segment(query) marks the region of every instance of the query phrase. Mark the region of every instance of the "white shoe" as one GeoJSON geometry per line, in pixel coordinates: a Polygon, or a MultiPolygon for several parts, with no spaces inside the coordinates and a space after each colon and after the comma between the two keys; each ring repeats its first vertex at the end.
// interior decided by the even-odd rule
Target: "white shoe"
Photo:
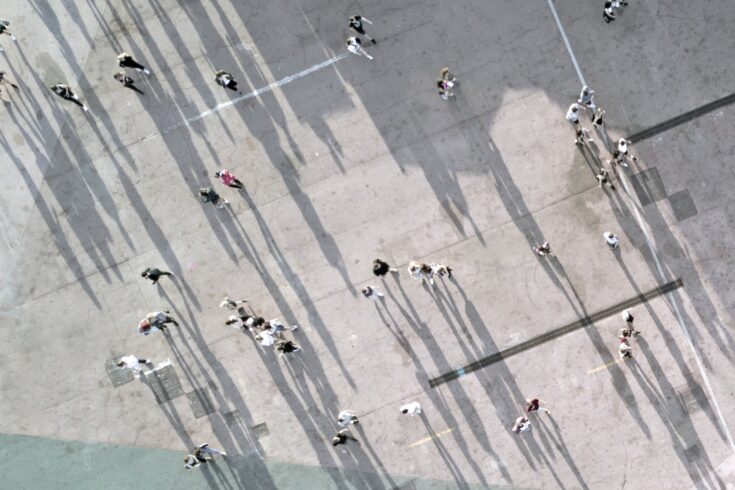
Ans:
{"type": "Polygon", "coordinates": [[[15,35],[11,35],[11,39],[14,41],[17,41],[17,39],[15,35]]]}
{"type": "Polygon", "coordinates": [[[149,75],[150,74],[150,70],[148,69],[144,69],[143,72],[147,75],[149,75]]]}

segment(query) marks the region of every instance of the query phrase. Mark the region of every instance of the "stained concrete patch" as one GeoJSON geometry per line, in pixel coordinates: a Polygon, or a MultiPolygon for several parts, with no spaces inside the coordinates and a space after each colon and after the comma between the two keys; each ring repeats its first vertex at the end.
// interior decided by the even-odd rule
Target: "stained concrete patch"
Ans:
{"type": "Polygon", "coordinates": [[[113,386],[116,387],[126,384],[132,381],[134,377],[132,370],[124,367],[118,367],[117,362],[124,356],[118,356],[105,362],[105,367],[113,386]]]}
{"type": "Polygon", "coordinates": [[[644,207],[654,202],[664,199],[667,195],[663,183],[659,174],[658,170],[654,167],[631,176],[631,180],[636,193],[641,204],[644,207]]]}
{"type": "Polygon", "coordinates": [[[201,388],[186,394],[188,400],[194,414],[195,418],[200,418],[215,411],[214,405],[209,397],[207,388],[201,388]]]}
{"type": "Polygon", "coordinates": [[[251,429],[252,433],[258,438],[265,437],[269,435],[269,430],[266,424],[267,423],[261,423],[251,427],[251,429]]]}
{"type": "Polygon", "coordinates": [[[164,363],[153,370],[149,371],[144,374],[148,383],[156,397],[156,401],[161,404],[174,399],[184,394],[178,377],[172,364],[168,363],[164,363]]]}
{"type": "Polygon", "coordinates": [[[680,404],[685,414],[692,414],[707,406],[709,402],[704,391],[700,385],[696,385],[692,387],[685,385],[675,390],[680,404]]]}
{"type": "Polygon", "coordinates": [[[679,222],[696,215],[697,211],[696,207],[689,191],[685,189],[669,196],[669,201],[677,221],[679,222]]]}

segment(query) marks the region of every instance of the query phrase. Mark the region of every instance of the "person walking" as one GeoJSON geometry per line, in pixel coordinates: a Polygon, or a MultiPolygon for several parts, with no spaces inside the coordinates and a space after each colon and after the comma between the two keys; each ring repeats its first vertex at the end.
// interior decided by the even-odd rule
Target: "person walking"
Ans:
{"type": "Polygon", "coordinates": [[[130,369],[137,380],[139,378],[142,371],[142,365],[147,365],[150,361],[143,359],[137,358],[137,356],[131,355],[121,357],[119,361],[116,364],[118,367],[130,369]]]}
{"type": "Polygon", "coordinates": [[[245,185],[233,175],[228,169],[223,169],[218,171],[214,173],[215,178],[219,178],[222,183],[227,186],[233,188],[242,189],[245,185]]]}
{"type": "Polygon", "coordinates": [[[12,81],[10,79],[5,71],[0,71],[0,99],[7,104],[11,104],[11,100],[8,94],[10,91],[6,88],[9,87],[18,90],[19,87],[12,81]]]}
{"type": "Polygon", "coordinates": [[[132,56],[125,52],[123,52],[117,56],[118,64],[121,67],[134,69],[149,76],[150,72],[146,67],[139,63],[134,60],[132,56]]]}
{"type": "Polygon", "coordinates": [[[120,82],[123,86],[141,94],[144,94],[144,92],[136,87],[134,84],[135,83],[133,79],[125,74],[125,72],[118,72],[113,75],[114,79],[120,82]]]}
{"type": "Polygon", "coordinates": [[[617,236],[610,232],[605,232],[603,235],[607,243],[611,250],[615,250],[615,249],[619,248],[619,239],[617,236]]]}
{"type": "Polygon", "coordinates": [[[590,112],[591,116],[594,114],[596,107],[594,100],[594,92],[592,89],[585,85],[582,89],[577,103],[586,108],[590,112]]]}
{"type": "Polygon", "coordinates": [[[184,457],[185,469],[193,469],[198,467],[202,464],[208,463],[208,460],[203,457],[199,458],[194,455],[190,454],[184,457]]]}
{"type": "Polygon", "coordinates": [[[429,267],[431,270],[431,277],[438,276],[443,277],[446,275],[448,279],[452,277],[452,268],[449,267],[443,264],[437,263],[432,263],[429,267]]]}
{"type": "Polygon", "coordinates": [[[514,424],[511,430],[516,433],[519,433],[529,431],[531,428],[531,424],[528,418],[524,416],[521,416],[516,419],[514,424]]]}
{"type": "Polygon", "coordinates": [[[451,87],[448,81],[442,80],[437,81],[438,92],[442,99],[447,100],[451,97],[454,97],[454,93],[450,89],[451,87]]]}
{"type": "Polygon", "coordinates": [[[226,308],[232,311],[238,309],[239,307],[238,305],[247,303],[248,301],[247,299],[237,300],[233,300],[228,297],[230,296],[225,296],[218,306],[221,308],[226,308]]]}
{"type": "Polygon", "coordinates": [[[210,202],[218,209],[223,209],[229,202],[227,199],[221,198],[217,192],[211,187],[200,188],[199,192],[200,200],[205,203],[210,202]]]}
{"type": "Polygon", "coordinates": [[[606,1],[604,5],[603,14],[603,18],[606,23],[609,23],[615,20],[616,16],[612,1],[606,1]]]}
{"type": "Polygon", "coordinates": [[[373,274],[376,276],[385,276],[388,272],[397,273],[398,269],[392,267],[386,262],[378,258],[373,261],[373,274]]]}
{"type": "Polygon", "coordinates": [[[347,425],[351,425],[358,424],[359,420],[354,411],[350,410],[342,410],[338,415],[337,422],[340,427],[346,427],[347,425]]]}
{"type": "Polygon", "coordinates": [[[359,443],[358,439],[353,436],[348,428],[345,428],[338,431],[336,435],[332,439],[332,445],[336,447],[337,445],[346,444],[347,440],[351,440],[359,443]]]}
{"type": "Polygon", "coordinates": [[[631,358],[633,357],[632,353],[632,349],[628,343],[628,338],[620,338],[619,350],[620,358],[622,359],[627,358],[631,358]]]}
{"type": "Polygon", "coordinates": [[[618,142],[617,148],[618,156],[618,162],[626,167],[629,166],[625,163],[625,159],[630,158],[632,161],[637,162],[638,158],[632,155],[629,151],[629,146],[631,142],[624,138],[620,138],[618,142]]]}
{"type": "Polygon", "coordinates": [[[536,398],[533,399],[527,400],[526,411],[527,413],[540,412],[544,412],[548,415],[552,415],[548,409],[541,405],[542,401],[536,398]]]}
{"type": "Polygon", "coordinates": [[[169,272],[163,271],[157,268],[148,267],[141,273],[141,277],[146,278],[151,280],[154,285],[158,283],[159,279],[163,276],[173,276],[173,274],[169,272]]]}
{"type": "Polygon", "coordinates": [[[593,127],[600,129],[604,129],[604,124],[603,117],[605,112],[602,108],[598,106],[595,111],[592,117],[592,123],[593,127]]]}
{"type": "Polygon", "coordinates": [[[172,323],[176,326],[180,325],[170,316],[168,311],[158,311],[154,312],[148,313],[144,319],[139,322],[138,331],[144,335],[148,335],[155,329],[163,331],[167,328],[166,323],[172,323]]]}
{"type": "Polygon", "coordinates": [[[533,249],[536,254],[537,255],[541,257],[547,256],[553,256],[553,254],[551,250],[549,242],[544,242],[543,244],[533,247],[533,249]]]}
{"type": "Polygon", "coordinates": [[[434,283],[433,279],[431,276],[431,267],[424,263],[419,263],[415,261],[411,261],[408,266],[408,270],[412,277],[417,280],[423,282],[428,282],[433,285],[434,283]]]}
{"type": "Polygon", "coordinates": [[[276,348],[280,353],[281,357],[285,356],[284,355],[300,351],[302,349],[291,340],[285,340],[281,339],[276,342],[276,348]]]}
{"type": "Polygon", "coordinates": [[[576,129],[576,137],[573,143],[581,147],[588,143],[593,142],[593,139],[589,135],[590,131],[580,125],[576,129]]]}
{"type": "Polygon", "coordinates": [[[193,455],[198,458],[203,458],[208,460],[213,459],[218,456],[226,457],[227,453],[218,449],[210,447],[207,442],[196,447],[193,452],[193,455]]]}
{"type": "Polygon", "coordinates": [[[603,184],[606,184],[611,190],[615,190],[615,187],[609,179],[609,173],[603,166],[599,171],[596,177],[598,181],[598,187],[601,188],[603,184]]]}
{"type": "Polygon", "coordinates": [[[383,298],[384,296],[380,291],[373,287],[368,285],[362,289],[362,293],[366,298],[371,299],[376,301],[383,298]]]}
{"type": "Polygon", "coordinates": [[[569,121],[574,127],[576,131],[580,124],[579,120],[579,116],[581,107],[577,102],[571,104],[567,112],[565,117],[567,121],[569,121]]]}
{"type": "Polygon", "coordinates": [[[52,91],[62,98],[78,105],[86,112],[88,111],[87,106],[82,103],[77,95],[65,84],[57,84],[49,88],[52,90],[52,91]]]}
{"type": "Polygon", "coordinates": [[[358,33],[370,40],[373,44],[377,44],[377,41],[372,37],[366,34],[363,23],[366,22],[372,25],[372,22],[368,19],[359,15],[354,16],[350,17],[348,27],[358,33]]]}
{"type": "Polygon", "coordinates": [[[223,70],[220,70],[215,73],[215,79],[216,83],[227,89],[235,91],[241,94],[241,92],[238,88],[238,83],[234,79],[231,73],[227,72],[223,70]]]}
{"type": "Polygon", "coordinates": [[[346,41],[347,48],[349,52],[359,55],[363,55],[369,59],[369,60],[373,60],[373,58],[363,47],[362,49],[362,44],[360,38],[356,37],[349,37],[346,41]]]}
{"type": "Polygon", "coordinates": [[[440,70],[440,79],[446,81],[451,89],[452,88],[460,83],[456,80],[456,76],[452,73],[450,71],[448,67],[445,67],[440,70]]]}
{"type": "Polygon", "coordinates": [[[412,417],[422,414],[422,408],[418,401],[414,401],[399,407],[402,414],[411,416],[412,417]]]}
{"type": "MultiPolygon", "coordinates": [[[[10,32],[8,28],[10,24],[10,22],[6,20],[0,20],[0,35],[4,34],[10,36],[10,37],[15,43],[18,39],[10,32]]],[[[5,51],[4,50],[0,45],[0,52],[1,52],[5,51]]]]}
{"type": "Polygon", "coordinates": [[[633,315],[631,314],[629,309],[625,309],[621,314],[621,315],[623,319],[626,323],[628,327],[632,328],[634,319],[633,315]]]}
{"type": "Polygon", "coordinates": [[[633,325],[634,317],[627,308],[621,314],[622,318],[626,323],[626,327],[622,328],[621,331],[620,339],[626,339],[631,338],[640,334],[642,332],[635,330],[633,325]]]}

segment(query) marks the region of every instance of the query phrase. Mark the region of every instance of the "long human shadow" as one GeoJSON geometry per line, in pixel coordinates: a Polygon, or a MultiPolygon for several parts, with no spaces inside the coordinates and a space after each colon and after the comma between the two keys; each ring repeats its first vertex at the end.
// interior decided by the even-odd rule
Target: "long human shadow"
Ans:
{"type": "MultiPolygon", "coordinates": [[[[486,391],[489,398],[495,406],[500,422],[506,426],[519,412],[525,404],[526,398],[522,393],[505,361],[501,360],[493,366],[493,377],[485,370],[473,373],[481,378],[483,387],[486,391]],[[493,388],[497,389],[506,388],[500,394],[493,392],[493,388]],[[514,405],[508,406],[507,400],[514,400],[514,405]],[[503,384],[497,383],[499,379],[503,384]]],[[[488,352],[497,352],[501,349],[495,342],[487,326],[481,317],[473,301],[470,300],[465,291],[458,282],[454,281],[454,286],[458,291],[464,303],[464,313],[483,345],[477,345],[472,341],[473,353],[467,353],[468,358],[478,359],[487,355],[488,352]]],[[[465,333],[469,331],[451,292],[445,283],[444,295],[437,294],[439,308],[444,310],[442,302],[446,303],[454,318],[446,313],[446,318],[448,322],[456,321],[465,333]]],[[[522,438],[514,438],[514,442],[520,447],[524,442],[539,463],[548,467],[557,481],[559,480],[545,452],[538,447],[534,440],[522,438]]],[[[565,456],[568,465],[582,487],[587,486],[582,475],[573,460],[565,456]]],[[[457,334],[458,341],[463,344],[461,337],[457,334]]],[[[545,435],[541,434],[542,442],[545,435]]]]}
{"type": "MultiPolygon", "coordinates": [[[[268,250],[291,287],[296,293],[301,304],[308,314],[310,324],[317,330],[321,338],[338,364],[345,378],[354,389],[355,383],[348,371],[335,344],[331,333],[324,322],[300,277],[293,271],[281,250],[270,228],[247,191],[243,189],[240,193],[248,205],[265,241],[268,250]]],[[[271,280],[265,283],[275,300],[280,300],[279,307],[286,303],[277,285],[271,280]]],[[[251,254],[257,254],[256,250],[250,242],[251,254]]],[[[288,320],[294,320],[293,316],[288,320]]],[[[290,311],[289,307],[286,311],[290,311]]]]}
{"type": "MultiPolygon", "coordinates": [[[[681,417],[677,422],[670,411],[663,410],[656,410],[669,433],[672,445],[682,465],[686,470],[694,485],[706,478],[716,479],[719,483],[718,487],[724,489],[724,484],[716,474],[705,449],[701,448],[699,452],[701,457],[691,461],[686,452],[688,448],[684,446],[683,440],[693,440],[698,446],[701,441],[688,414],[682,408],[680,412],[681,417]]],[[[643,392],[653,406],[664,407],[670,404],[671,398],[666,397],[666,393],[657,393],[653,381],[649,379],[641,367],[634,358],[630,364],[633,375],[637,380],[643,392]]],[[[649,364],[654,356],[649,350],[644,339],[639,337],[638,343],[649,364]]],[[[660,365],[654,360],[654,365],[660,370],[660,365]]],[[[655,377],[660,383],[660,376],[655,377]]],[[[675,392],[668,395],[673,395],[676,400],[675,392]]],[[[689,382],[695,382],[692,378],[689,382]]]]}
{"type": "MultiPolygon", "coordinates": [[[[235,448],[242,454],[263,453],[263,449],[256,437],[248,436],[239,424],[229,425],[224,421],[222,413],[236,409],[239,417],[248,426],[255,425],[247,405],[236,384],[218,358],[211,350],[202,334],[194,313],[180,289],[179,290],[186,311],[181,311],[165,290],[161,291],[180,323],[179,331],[188,333],[195,345],[191,345],[184,334],[175,336],[187,352],[182,352],[175,341],[173,335],[167,335],[166,339],[178,363],[190,384],[196,390],[208,388],[220,411],[208,416],[211,427],[227,450],[231,452],[230,447],[235,448]],[[223,390],[217,389],[214,378],[218,381],[223,390]]],[[[276,488],[267,468],[261,458],[248,458],[251,466],[262,476],[263,480],[259,480],[259,484],[269,488],[276,488]]],[[[244,485],[249,481],[248,474],[236,471],[231,467],[233,477],[244,485]]],[[[206,404],[206,399],[200,401],[206,404]]]]}
{"type": "MultiPolygon", "coordinates": [[[[115,149],[111,148],[107,140],[102,134],[97,125],[97,118],[88,118],[90,126],[101,143],[103,148],[112,161],[118,171],[118,175],[132,204],[142,223],[146,223],[145,229],[163,257],[167,257],[169,266],[179,276],[183,270],[162,231],[152,219],[139,194],[119,163],[116,155],[120,154],[131,167],[135,166],[134,160],[118,137],[114,127],[110,123],[106,113],[101,113],[100,118],[113,141],[115,149]]],[[[107,193],[96,196],[98,201],[111,204],[105,208],[113,209],[114,213],[110,212],[118,223],[122,233],[131,248],[134,248],[133,242],[122,227],[116,214],[117,209],[107,193]]],[[[81,140],[74,150],[82,153],[76,157],[81,161],[90,161],[92,157],[83,150],[84,146],[81,140]]],[[[68,45],[64,40],[61,45],[63,50],[70,55],[67,59],[73,65],[80,69],[68,45]]],[[[58,21],[54,15],[50,15],[45,21],[51,30],[57,27],[58,21]]],[[[98,179],[89,183],[89,189],[106,189],[103,183],[98,179]]],[[[188,290],[190,300],[198,305],[198,301],[192,292],[188,290]]],[[[96,100],[94,94],[90,89],[90,94],[84,93],[88,100],[96,100]]],[[[42,81],[36,79],[39,87],[45,88],[42,81]]],[[[105,268],[97,264],[98,268],[104,272],[105,268]]],[[[96,176],[96,172],[88,172],[89,175],[96,176]]],[[[56,39],[60,37],[55,30],[56,39]]],[[[98,99],[96,106],[101,107],[98,99]]],[[[95,206],[87,206],[93,209],[95,206]]]]}
{"type": "MultiPolygon", "coordinates": [[[[383,323],[394,337],[399,346],[405,351],[412,361],[416,370],[416,378],[419,383],[424,383],[428,376],[427,371],[399,324],[386,304],[386,308],[378,309],[378,313],[383,323]]],[[[438,449],[452,477],[458,485],[462,485],[467,479],[459,466],[443,444],[438,449]]],[[[442,415],[449,427],[457,427],[457,421],[452,414],[452,411],[442,402],[437,405],[442,415]]],[[[405,318],[411,318],[409,312],[403,309],[391,292],[387,290],[388,295],[405,318]]],[[[498,467],[503,471],[503,475],[510,483],[513,480],[504,468],[496,454],[492,452],[490,454],[499,462],[498,467]]]]}
{"type": "MultiPolygon", "coordinates": [[[[702,445],[689,413],[681,406],[670,403],[670,400],[678,400],[679,394],[674,386],[669,382],[666,372],[660,364],[654,352],[648,347],[644,332],[636,337],[636,342],[640,347],[639,351],[645,357],[660,391],[656,391],[653,381],[649,380],[642,368],[636,363],[632,365],[636,368],[631,370],[652,405],[660,408],[657,412],[668,431],[678,457],[694,483],[714,472],[711,463],[705,453],[704,460],[693,465],[686,457],[683,441],[690,441],[694,444],[702,445]]],[[[648,302],[643,304],[649,314],[657,330],[675,361],[686,383],[687,388],[691,393],[701,392],[705,393],[700,383],[696,380],[675,340],[648,302]]],[[[727,444],[727,438],[717,420],[717,415],[709,404],[695,397],[699,408],[703,409],[716,430],[722,442],[727,444]]],[[[632,286],[640,293],[637,284],[622,260],[620,260],[620,265],[632,286]]],[[[635,328],[642,328],[638,324],[635,328]]]]}
{"type": "MultiPolygon", "coordinates": [[[[283,397],[289,404],[294,414],[312,414],[318,406],[306,378],[308,374],[308,381],[316,385],[317,394],[322,404],[332,416],[336,416],[338,409],[336,402],[339,398],[327,380],[329,379],[318,358],[311,356],[303,364],[302,371],[292,372],[303,401],[295,400],[280,366],[274,355],[263,351],[260,346],[254,343],[255,348],[283,397]]],[[[240,247],[244,256],[255,268],[287,323],[300,323],[288,304],[278,286],[271,276],[244,229],[236,217],[232,216],[232,224],[240,228],[240,247]]],[[[334,426],[315,414],[308,417],[297,416],[306,434],[330,433],[334,426]]],[[[321,441],[311,442],[322,467],[336,467],[337,465],[330,450],[321,441]]],[[[344,483],[340,478],[359,478],[351,483],[364,488],[370,488],[369,482],[360,484],[361,473],[354,474],[329,473],[341,489],[344,483]]],[[[296,361],[314,349],[307,336],[299,336],[297,343],[301,345],[303,350],[297,354],[296,361]]],[[[311,319],[312,323],[326,328],[319,316],[317,320],[311,319]]],[[[369,459],[361,458],[360,465],[364,467],[369,465],[369,459]]],[[[287,366],[294,366],[294,361],[289,360],[287,366]]],[[[280,256],[280,251],[273,251],[276,257],[280,256]]],[[[378,470],[372,469],[372,473],[378,474],[378,470]]],[[[273,238],[269,232],[265,236],[273,238]]],[[[273,246],[277,247],[274,241],[273,246]]]]}
{"type": "MultiPolygon", "coordinates": [[[[431,356],[437,368],[443,372],[451,369],[450,364],[424,322],[404,290],[401,282],[396,282],[403,301],[399,301],[391,289],[386,289],[387,296],[398,309],[407,323],[412,328],[431,356]]],[[[499,463],[500,459],[489,443],[490,438],[483,427],[477,423],[477,418],[473,408],[469,406],[461,411],[467,425],[473,428],[473,434],[485,451],[499,463]]],[[[467,443],[459,433],[453,433],[453,437],[457,445],[478,479],[484,485],[488,486],[485,476],[468,448],[467,443]]],[[[453,409],[447,405],[444,400],[428,391],[429,395],[449,427],[459,427],[459,421],[455,418],[453,409]]],[[[467,400],[468,395],[460,383],[450,383],[446,386],[456,401],[467,400]]],[[[430,376],[416,357],[413,359],[417,369],[416,374],[418,385],[425,385],[430,376]]],[[[503,466],[499,465],[500,470],[506,480],[512,482],[511,476],[503,466]]]]}
{"type": "MultiPolygon", "coordinates": [[[[14,147],[6,138],[5,134],[0,131],[0,144],[13,162],[24,181],[28,189],[35,196],[35,203],[40,215],[50,232],[54,244],[60,255],[75,278],[97,309],[101,309],[102,305],[82,269],[81,265],[73,252],[65,235],[60,228],[56,214],[43,197],[40,190],[33,181],[28,172],[25,171],[25,164],[15,152],[14,147]]],[[[19,130],[33,150],[40,168],[50,164],[39,147],[35,145],[34,141],[25,131],[19,123],[15,126],[19,130]]],[[[11,111],[11,118],[16,119],[11,111]]]]}

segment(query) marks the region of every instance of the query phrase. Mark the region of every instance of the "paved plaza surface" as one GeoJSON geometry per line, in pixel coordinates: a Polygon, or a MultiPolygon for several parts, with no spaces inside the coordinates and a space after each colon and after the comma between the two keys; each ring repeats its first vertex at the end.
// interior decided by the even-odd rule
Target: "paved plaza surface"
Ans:
{"type": "Polygon", "coordinates": [[[734,160],[735,11],[729,1],[633,1],[611,25],[602,22],[602,2],[529,0],[407,1],[260,0],[238,1],[143,0],[54,2],[7,0],[1,8],[19,42],[0,35],[0,67],[22,87],[0,114],[0,166],[4,281],[0,290],[0,480],[3,488],[404,488],[735,489],[734,295],[734,160]],[[639,160],[614,176],[615,190],[598,188],[595,173],[609,158],[604,135],[593,131],[589,150],[579,151],[564,115],[581,90],[583,78],[606,111],[609,138],[630,137],[639,160]],[[224,296],[247,299],[260,315],[300,326],[291,336],[303,349],[286,359],[223,323],[230,313],[217,306],[224,296]],[[347,17],[359,13],[374,21],[367,28],[379,44],[364,43],[374,60],[346,54],[347,17]],[[111,77],[124,50],[152,69],[150,76],[130,72],[144,95],[126,89],[111,77]],[[411,260],[451,265],[454,275],[423,287],[405,271],[411,260]],[[129,353],[155,361],[158,374],[143,382],[114,367],[114,360],[129,353]],[[170,310],[181,326],[145,337],[135,328],[148,311],[170,310]],[[634,358],[619,359],[618,339],[624,307],[630,307],[642,335],[631,342],[634,358]],[[203,441],[227,451],[229,457],[186,471],[182,457],[203,441]],[[340,409],[355,409],[361,422],[351,430],[360,442],[331,447],[340,409]],[[529,397],[544,399],[552,414],[531,414],[532,431],[516,435],[510,429],[529,397]],[[444,65],[461,81],[454,100],[443,101],[434,83],[444,65]],[[232,204],[221,210],[197,200],[197,189],[211,185],[232,204]],[[91,112],[56,97],[47,87],[67,81],[91,112]],[[212,175],[227,167],[246,185],[243,191],[225,188],[212,175]],[[215,70],[232,72],[243,95],[214,84],[215,70]],[[377,256],[401,270],[378,280],[370,270],[377,256]],[[174,272],[153,286],[139,274],[150,265],[174,272]],[[556,257],[539,259],[530,248],[548,239],[556,257]],[[413,400],[422,403],[422,416],[403,416],[398,407],[413,400]],[[359,292],[368,283],[382,290],[385,300],[372,302],[359,292]],[[607,230],[621,237],[621,249],[611,252],[602,238],[607,230]]]}

